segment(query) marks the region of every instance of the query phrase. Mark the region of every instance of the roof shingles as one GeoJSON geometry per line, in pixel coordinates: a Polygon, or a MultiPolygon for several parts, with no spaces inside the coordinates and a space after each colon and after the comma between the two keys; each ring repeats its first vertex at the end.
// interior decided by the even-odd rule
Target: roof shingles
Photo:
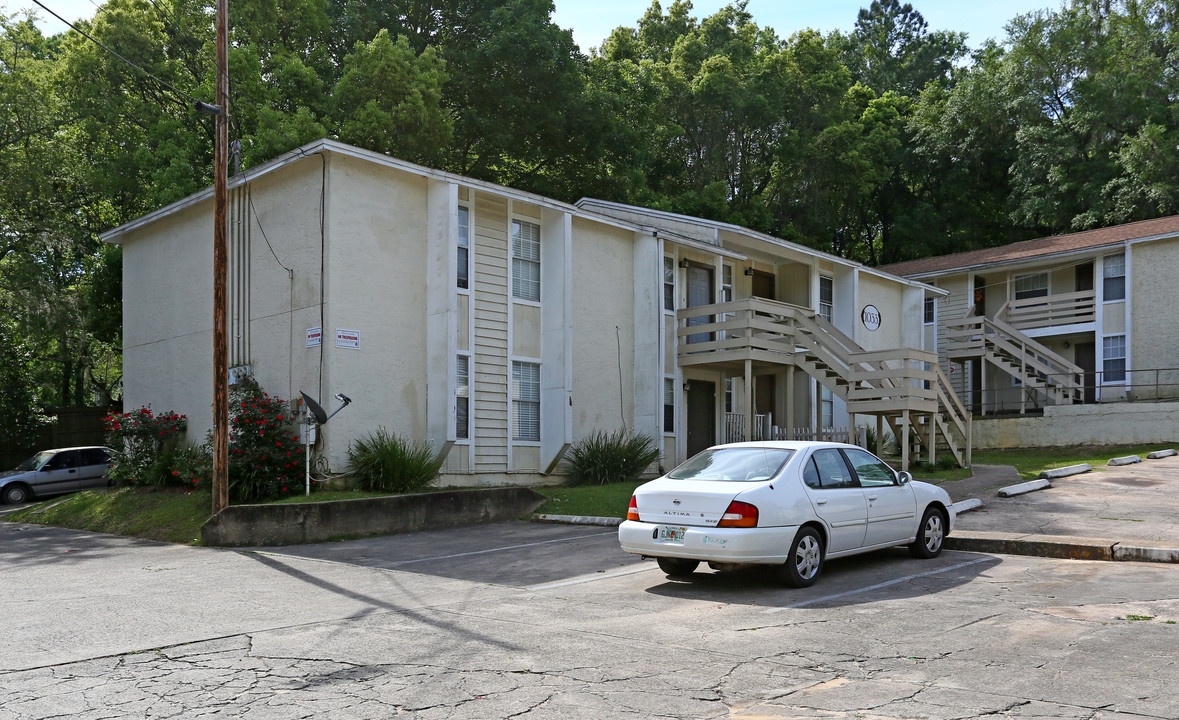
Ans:
{"type": "Polygon", "coordinates": [[[909,261],[882,266],[877,269],[904,277],[913,277],[955,270],[964,270],[992,264],[1034,259],[1038,257],[1122,243],[1137,239],[1179,234],[1179,215],[1062,235],[1058,235],[1013,243],[1008,245],[909,261]]]}

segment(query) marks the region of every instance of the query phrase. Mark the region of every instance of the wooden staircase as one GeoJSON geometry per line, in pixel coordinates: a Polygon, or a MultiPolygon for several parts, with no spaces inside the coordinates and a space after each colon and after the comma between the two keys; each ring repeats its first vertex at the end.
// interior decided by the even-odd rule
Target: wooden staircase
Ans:
{"type": "MultiPolygon", "coordinates": [[[[1083,369],[1057,354],[1004,321],[975,315],[973,312],[960,321],[947,323],[946,357],[952,361],[961,363],[969,360],[991,364],[1018,381],[1021,388],[1020,413],[1041,409],[1046,405],[1061,405],[1079,403],[1083,398],[1083,369]]],[[[998,314],[1002,317],[1006,306],[998,314]]]]}
{"type": "Polygon", "coordinates": [[[877,418],[877,439],[882,437],[885,423],[891,429],[902,451],[902,469],[908,469],[910,440],[914,435],[933,463],[939,448],[951,454],[962,467],[970,464],[971,418],[940,369],[936,353],[910,348],[867,351],[810,308],[755,298],[678,310],[678,361],[681,366],[712,365],[736,371],[747,364],[790,366],[800,369],[846,402],[850,414],[872,415],[877,418]]]}

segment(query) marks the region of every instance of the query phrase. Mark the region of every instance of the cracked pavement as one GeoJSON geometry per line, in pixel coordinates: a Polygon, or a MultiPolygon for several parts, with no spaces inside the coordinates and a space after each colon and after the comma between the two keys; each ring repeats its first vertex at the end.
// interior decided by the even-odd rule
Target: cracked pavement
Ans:
{"type": "Polygon", "coordinates": [[[1179,566],[1097,562],[947,552],[933,561],[913,560],[902,548],[829,563],[818,585],[804,590],[783,590],[757,571],[697,572],[690,581],[669,580],[651,563],[620,553],[613,532],[521,522],[260,552],[174,546],[30,525],[0,527],[0,601],[10,620],[0,650],[0,720],[142,718],[529,718],[1027,718],[1179,718],[1179,566]]]}

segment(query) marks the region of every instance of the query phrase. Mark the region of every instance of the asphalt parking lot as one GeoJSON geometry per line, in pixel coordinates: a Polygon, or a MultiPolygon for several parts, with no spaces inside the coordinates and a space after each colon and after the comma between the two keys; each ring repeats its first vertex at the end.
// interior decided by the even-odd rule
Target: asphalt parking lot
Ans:
{"type": "Polygon", "coordinates": [[[176,546],[34,526],[0,526],[0,604],[11,619],[0,652],[0,718],[200,716],[382,718],[397,714],[418,718],[976,718],[1179,718],[1175,648],[1179,617],[1179,566],[1084,561],[948,552],[933,561],[914,560],[901,548],[829,563],[819,584],[804,590],[782,589],[757,572],[698,573],[689,582],[668,580],[652,563],[620,553],[610,529],[509,523],[438,532],[254,552],[176,546]]]}

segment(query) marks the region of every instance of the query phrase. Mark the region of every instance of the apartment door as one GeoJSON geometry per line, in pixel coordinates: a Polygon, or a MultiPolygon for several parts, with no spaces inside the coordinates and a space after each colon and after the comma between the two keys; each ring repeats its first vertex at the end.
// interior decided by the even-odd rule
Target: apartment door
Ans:
{"type": "Polygon", "coordinates": [[[1089,262],[1075,267],[1075,291],[1079,292],[1086,291],[1094,290],[1094,262],[1089,262]]]}
{"type": "Polygon", "coordinates": [[[756,297],[772,300],[776,300],[776,277],[772,274],[754,269],[752,277],[752,295],[756,297]]]}
{"type": "Polygon", "coordinates": [[[690,380],[686,394],[687,406],[687,456],[691,457],[716,444],[716,383],[698,380],[690,380]]]}
{"type": "MultiPolygon", "coordinates": [[[[687,269],[687,302],[688,308],[715,304],[714,268],[703,265],[691,264],[687,269]]],[[[687,343],[710,342],[714,337],[712,333],[699,333],[688,336],[687,343]]],[[[713,316],[699,316],[688,319],[688,326],[708,324],[713,322],[713,316]]]]}
{"type": "Polygon", "coordinates": [[[1075,364],[1083,370],[1083,380],[1084,386],[1083,403],[1091,404],[1096,402],[1096,361],[1095,342],[1075,343],[1074,360],[1075,364]]]}
{"type": "Polygon", "coordinates": [[[980,276],[974,276],[974,284],[973,297],[975,313],[976,316],[985,316],[986,310],[986,280],[980,276]]]}

